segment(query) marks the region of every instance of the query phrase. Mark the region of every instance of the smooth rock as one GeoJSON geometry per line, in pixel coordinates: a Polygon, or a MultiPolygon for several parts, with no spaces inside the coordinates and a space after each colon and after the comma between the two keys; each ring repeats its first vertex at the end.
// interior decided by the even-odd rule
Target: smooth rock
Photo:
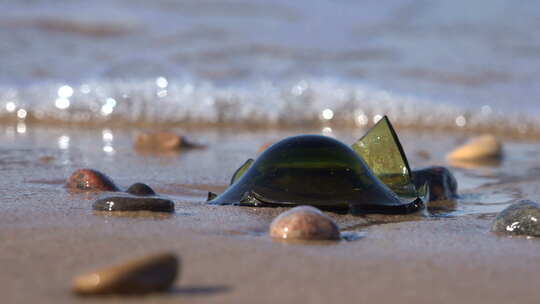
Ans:
{"type": "Polygon", "coordinates": [[[172,132],[153,132],[149,133],[141,133],[136,136],[134,145],[136,149],[147,150],[165,151],[195,148],[202,148],[202,145],[196,144],[191,142],[185,137],[172,132]]]}
{"type": "Polygon", "coordinates": [[[113,196],[97,199],[93,205],[93,209],[97,211],[143,211],[166,212],[174,212],[174,202],[170,200],[156,197],[143,197],[129,196],[113,196]]]}
{"type": "Polygon", "coordinates": [[[126,191],[128,193],[139,196],[149,196],[156,195],[156,194],[152,188],[147,185],[143,183],[135,183],[130,186],[126,191]]]}
{"type": "Polygon", "coordinates": [[[429,187],[430,195],[430,201],[447,200],[455,199],[457,196],[457,182],[454,176],[446,167],[438,166],[434,166],[412,171],[413,180],[417,188],[421,187],[427,182],[429,187]]]}
{"type": "Polygon", "coordinates": [[[49,163],[55,160],[55,157],[54,156],[46,155],[44,156],[39,157],[39,161],[40,161],[44,163],[49,163]]]}
{"type": "Polygon", "coordinates": [[[292,209],[281,214],[273,220],[270,226],[270,236],[277,239],[288,240],[336,240],[340,238],[340,232],[336,223],[328,216],[323,213],[318,209],[310,206],[300,206],[292,209]]]}
{"type": "Polygon", "coordinates": [[[492,135],[487,134],[481,136],[475,137],[471,139],[467,142],[461,146],[457,148],[447,155],[447,159],[450,161],[455,160],[465,160],[472,161],[476,160],[495,159],[500,159],[502,156],[502,144],[496,137],[492,135]]]}
{"type": "Polygon", "coordinates": [[[73,292],[80,295],[130,294],[140,294],[164,291],[170,288],[174,282],[180,271],[180,261],[174,253],[163,253],[136,259],[124,264],[102,269],[78,276],[73,281],[73,292]]]}
{"type": "Polygon", "coordinates": [[[416,156],[417,156],[422,159],[427,160],[431,159],[431,155],[428,151],[424,150],[420,150],[416,151],[416,156]]]}
{"type": "Polygon", "coordinates": [[[496,217],[492,225],[491,230],[497,233],[502,233],[518,235],[540,236],[540,204],[534,202],[529,200],[522,200],[511,205],[499,213],[496,217]]]}
{"type": "Polygon", "coordinates": [[[450,165],[453,167],[467,169],[471,169],[494,168],[499,167],[502,163],[502,159],[500,158],[485,158],[487,159],[467,160],[459,160],[453,159],[449,160],[450,165]]]}
{"type": "Polygon", "coordinates": [[[262,144],[259,148],[257,152],[259,154],[265,151],[276,142],[274,141],[267,141],[269,142],[265,142],[263,145],[262,144]]]}
{"type": "Polygon", "coordinates": [[[66,185],[68,189],[88,191],[118,191],[118,188],[111,179],[104,174],[96,170],[90,169],[79,169],[74,172],[68,179],[66,185]]]}

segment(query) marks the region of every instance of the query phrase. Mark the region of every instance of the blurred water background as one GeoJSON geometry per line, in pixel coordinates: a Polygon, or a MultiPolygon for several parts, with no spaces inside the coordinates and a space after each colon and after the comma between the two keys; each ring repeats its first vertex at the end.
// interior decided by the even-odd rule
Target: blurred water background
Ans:
{"type": "Polygon", "coordinates": [[[495,132],[511,135],[540,137],[540,2],[500,0],[458,1],[389,0],[363,1],[340,0],[322,1],[198,0],[194,1],[164,0],[147,1],[139,0],[26,0],[12,1],[2,0],[0,4],[0,122],[92,124],[204,125],[210,127],[227,125],[281,127],[314,125],[363,127],[371,124],[386,113],[396,125],[436,129],[440,128],[495,132]]]}

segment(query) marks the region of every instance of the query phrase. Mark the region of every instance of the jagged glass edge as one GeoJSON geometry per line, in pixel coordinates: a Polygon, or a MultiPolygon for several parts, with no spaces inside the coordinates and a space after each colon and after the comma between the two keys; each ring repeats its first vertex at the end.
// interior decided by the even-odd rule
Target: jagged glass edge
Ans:
{"type": "Polygon", "coordinates": [[[231,178],[229,186],[233,185],[234,183],[240,179],[243,175],[250,167],[253,164],[254,160],[255,159],[250,158],[247,160],[236,170],[231,178]]]}
{"type": "Polygon", "coordinates": [[[420,199],[419,190],[414,183],[414,180],[412,175],[412,171],[405,153],[398,136],[393,126],[387,116],[385,115],[373,126],[359,139],[350,146],[361,158],[362,156],[354,149],[354,145],[359,142],[360,142],[370,134],[371,130],[373,130],[378,124],[386,122],[390,131],[390,133],[397,147],[405,166],[407,170],[407,174],[410,180],[410,184],[414,187],[416,194],[420,199]]]}

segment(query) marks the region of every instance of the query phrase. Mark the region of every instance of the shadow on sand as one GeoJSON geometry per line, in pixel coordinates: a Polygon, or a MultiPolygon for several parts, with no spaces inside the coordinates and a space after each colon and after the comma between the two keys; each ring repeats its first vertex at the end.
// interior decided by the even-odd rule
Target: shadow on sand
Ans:
{"type": "Polygon", "coordinates": [[[219,285],[213,286],[195,286],[173,287],[170,291],[170,295],[193,296],[206,296],[215,295],[228,292],[232,290],[231,286],[219,285]]]}

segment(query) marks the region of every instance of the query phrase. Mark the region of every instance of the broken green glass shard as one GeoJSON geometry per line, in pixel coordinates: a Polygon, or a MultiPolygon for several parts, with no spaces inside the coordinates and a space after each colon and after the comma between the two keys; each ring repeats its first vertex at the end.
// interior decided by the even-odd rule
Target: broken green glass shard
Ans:
{"type": "Polygon", "coordinates": [[[388,118],[384,116],[364,136],[352,145],[352,148],[361,156],[372,171],[381,181],[396,193],[401,196],[418,196],[416,187],[413,182],[410,168],[407,159],[397,135],[388,118]]]}
{"type": "Polygon", "coordinates": [[[230,184],[230,185],[234,184],[237,180],[239,180],[242,175],[244,174],[254,161],[254,160],[250,158],[240,167],[236,170],[231,179],[230,184]]]}
{"type": "MultiPolygon", "coordinates": [[[[418,196],[423,197],[419,193],[413,181],[410,168],[407,159],[397,135],[388,118],[385,116],[374,126],[359,140],[352,145],[353,150],[357,152],[363,159],[376,176],[387,186],[398,195],[411,197],[418,196]]],[[[231,185],[241,177],[253,163],[253,159],[249,159],[236,171],[231,180],[231,185]]]]}
{"type": "Polygon", "coordinates": [[[229,205],[270,206],[313,205],[321,208],[340,209],[348,209],[355,213],[373,212],[392,213],[405,213],[414,211],[421,207],[423,203],[418,197],[400,198],[376,177],[359,155],[349,147],[333,138],[317,135],[304,135],[287,138],[275,144],[258,157],[251,165],[247,162],[241,167],[246,169],[244,175],[237,171],[239,179],[233,177],[232,184],[225,192],[210,200],[210,204],[229,205]]]}

